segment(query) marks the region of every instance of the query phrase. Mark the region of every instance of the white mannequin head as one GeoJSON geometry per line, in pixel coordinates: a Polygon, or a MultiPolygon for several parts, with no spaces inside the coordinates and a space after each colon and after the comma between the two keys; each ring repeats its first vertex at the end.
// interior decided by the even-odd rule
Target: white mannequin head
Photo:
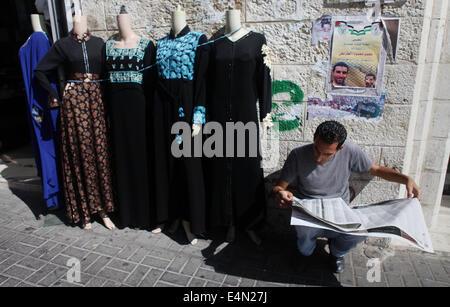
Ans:
{"type": "Polygon", "coordinates": [[[86,16],[82,16],[80,10],[77,10],[75,15],[73,19],[73,32],[76,34],[81,35],[87,32],[87,20],[86,16]]]}
{"type": "Polygon", "coordinates": [[[43,15],[37,14],[32,14],[30,15],[32,27],[34,32],[47,32],[46,26],[45,23],[45,19],[43,15]]]}
{"type": "Polygon", "coordinates": [[[186,15],[185,11],[183,11],[180,5],[178,5],[175,11],[172,12],[172,29],[174,33],[175,36],[179,34],[183,28],[187,25],[186,19],[186,15]]]}

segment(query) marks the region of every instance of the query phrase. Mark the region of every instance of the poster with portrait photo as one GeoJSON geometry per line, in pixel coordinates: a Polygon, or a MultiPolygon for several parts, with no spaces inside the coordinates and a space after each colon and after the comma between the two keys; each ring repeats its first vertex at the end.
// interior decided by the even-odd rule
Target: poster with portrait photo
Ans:
{"type": "Polygon", "coordinates": [[[381,20],[375,20],[365,15],[359,15],[357,16],[334,16],[332,22],[333,28],[330,52],[329,73],[327,77],[327,93],[333,94],[350,95],[380,96],[382,91],[384,68],[386,57],[386,38],[384,27],[381,20]]]}

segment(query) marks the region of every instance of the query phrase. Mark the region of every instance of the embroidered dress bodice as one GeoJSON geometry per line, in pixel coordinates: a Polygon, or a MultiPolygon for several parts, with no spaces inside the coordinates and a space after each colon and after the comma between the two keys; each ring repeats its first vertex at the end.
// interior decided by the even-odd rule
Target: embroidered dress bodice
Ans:
{"type": "Polygon", "coordinates": [[[158,65],[158,77],[166,79],[182,79],[193,80],[194,76],[194,68],[196,51],[200,38],[203,34],[191,30],[189,33],[180,37],[173,38],[167,36],[157,42],[157,54],[156,58],[158,65]]]}
{"type": "Polygon", "coordinates": [[[135,48],[118,48],[114,47],[115,41],[109,39],[106,43],[106,69],[108,72],[109,81],[112,83],[125,83],[130,82],[142,84],[143,80],[143,69],[146,68],[144,58],[146,49],[149,44],[150,40],[142,37],[135,48]]]}

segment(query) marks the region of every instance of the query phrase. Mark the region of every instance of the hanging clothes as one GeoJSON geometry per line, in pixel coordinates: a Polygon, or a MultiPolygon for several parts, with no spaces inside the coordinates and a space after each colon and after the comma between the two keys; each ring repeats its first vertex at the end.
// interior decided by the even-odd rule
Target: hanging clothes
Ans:
{"type": "Polygon", "coordinates": [[[183,146],[183,142],[191,141],[192,145],[195,138],[184,139],[179,135],[171,134],[172,125],[176,122],[185,122],[189,124],[205,124],[205,116],[206,72],[208,64],[208,45],[198,46],[208,41],[206,36],[200,33],[191,31],[187,25],[176,37],[172,30],[169,35],[159,40],[157,44],[157,53],[156,57],[158,77],[154,98],[153,123],[154,140],[156,213],[158,224],[179,218],[189,221],[192,233],[201,235],[205,230],[205,197],[203,173],[201,158],[191,157],[185,157],[175,158],[171,151],[171,145],[174,141],[183,146]]]}
{"type": "Polygon", "coordinates": [[[108,212],[113,212],[115,208],[113,196],[112,178],[110,166],[110,153],[108,136],[106,126],[103,98],[100,82],[96,81],[100,79],[104,71],[104,60],[102,52],[104,44],[103,40],[88,33],[80,37],[71,32],[68,36],[57,41],[36,67],[35,74],[41,85],[49,93],[50,105],[54,107],[60,107],[61,145],[62,159],[62,176],[67,217],[69,222],[86,224],[91,222],[91,215],[97,213],[104,218],[108,212]],[[63,65],[67,80],[75,80],[67,83],[61,101],[51,85],[47,75],[56,70],[59,65],[63,65]],[[52,99],[58,100],[55,104],[52,99]]]}
{"type": "MultiPolygon", "coordinates": [[[[37,82],[34,76],[34,70],[38,63],[42,58],[50,49],[50,43],[47,35],[43,32],[34,32],[19,50],[19,58],[28,102],[27,115],[29,120],[30,132],[38,174],[42,181],[42,187],[43,195],[47,208],[59,208],[60,204],[59,169],[59,141],[59,136],[57,132],[57,121],[59,110],[49,108],[47,102],[47,95],[45,91],[37,82]]],[[[52,82],[51,86],[56,92],[56,86],[52,82]]]]}
{"type": "Polygon", "coordinates": [[[148,134],[148,106],[151,102],[155,78],[153,75],[155,70],[151,69],[140,71],[154,63],[156,50],[154,45],[149,39],[141,38],[135,48],[114,48],[115,40],[107,40],[105,55],[109,82],[107,90],[111,128],[116,187],[117,191],[119,214],[122,227],[130,227],[149,228],[154,214],[150,211],[153,204],[150,196],[153,195],[149,178],[149,153],[152,142],[148,134]]]}
{"type": "MultiPolygon", "coordinates": [[[[258,129],[257,100],[259,100],[259,118],[261,122],[271,110],[271,81],[269,63],[269,59],[265,54],[267,49],[265,36],[251,31],[235,42],[227,38],[217,40],[212,44],[210,56],[211,60],[208,75],[208,121],[219,122],[224,128],[224,150],[223,157],[214,157],[206,160],[207,170],[207,185],[209,210],[208,217],[211,226],[234,226],[248,230],[255,230],[264,220],[266,209],[266,201],[263,171],[261,167],[261,157],[259,153],[254,157],[250,157],[250,145],[252,141],[247,133],[245,147],[245,157],[237,157],[237,136],[234,132],[234,144],[227,144],[227,138],[225,128],[227,122],[235,123],[240,122],[244,124],[253,123],[258,129]],[[229,145],[234,145],[234,157],[226,157],[227,149],[229,145]]],[[[259,146],[259,130],[257,142],[252,142],[259,146]]]]}

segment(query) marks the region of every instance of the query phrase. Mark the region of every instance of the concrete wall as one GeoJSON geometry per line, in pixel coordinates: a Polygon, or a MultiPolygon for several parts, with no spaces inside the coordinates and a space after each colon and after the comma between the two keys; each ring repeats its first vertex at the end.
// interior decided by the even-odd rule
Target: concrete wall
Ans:
{"type": "MultiPolygon", "coordinates": [[[[448,161],[448,90],[449,48],[442,48],[438,55],[435,47],[445,41],[448,47],[449,30],[444,37],[442,27],[448,27],[448,15],[441,9],[447,9],[448,0],[435,1],[415,0],[400,0],[393,4],[382,5],[382,14],[391,14],[402,18],[397,63],[387,62],[384,81],[387,98],[382,120],[377,123],[347,120],[342,121],[348,129],[349,137],[363,148],[372,158],[374,162],[391,167],[397,170],[411,173],[423,186],[427,203],[436,205],[435,198],[428,195],[438,195],[437,182],[441,181],[442,163],[446,159],[444,170],[448,161]],[[420,127],[424,107],[428,120],[426,129],[420,127]],[[440,34],[438,38],[427,38],[436,28],[440,34]],[[428,81],[431,73],[435,77],[436,85],[431,86],[428,81]],[[428,49],[435,52],[427,56],[428,49]],[[422,172],[422,165],[426,165],[426,170],[422,172]],[[419,91],[420,86],[429,88],[419,91]],[[424,94],[436,90],[434,94],[424,94]],[[421,77],[417,76],[420,67],[421,77]]],[[[311,95],[324,97],[325,79],[317,75],[312,68],[318,60],[328,60],[329,44],[311,45],[311,22],[322,15],[345,14],[365,14],[368,9],[364,3],[340,4],[330,0],[238,0],[234,6],[242,11],[242,21],[246,27],[265,34],[272,52],[272,80],[285,81],[286,89],[303,92],[303,100],[293,102],[297,106],[291,111],[299,120],[299,125],[293,125],[289,131],[280,134],[280,160],[277,167],[265,170],[269,180],[276,178],[276,171],[280,169],[289,151],[298,146],[311,142],[313,133],[320,120],[306,121],[306,98],[311,95]]],[[[224,25],[224,11],[233,7],[233,1],[215,0],[158,1],[154,0],[82,0],[83,14],[88,16],[89,28],[97,35],[106,39],[117,31],[116,17],[121,4],[125,4],[129,13],[133,16],[133,26],[137,32],[154,40],[164,37],[170,31],[170,13],[180,2],[185,9],[191,29],[203,32],[209,37],[224,25]]],[[[353,203],[360,204],[396,198],[405,195],[398,185],[364,175],[351,177],[351,184],[358,194],[353,203]]],[[[290,98],[286,92],[273,97],[283,111],[282,102],[290,98]]]]}

